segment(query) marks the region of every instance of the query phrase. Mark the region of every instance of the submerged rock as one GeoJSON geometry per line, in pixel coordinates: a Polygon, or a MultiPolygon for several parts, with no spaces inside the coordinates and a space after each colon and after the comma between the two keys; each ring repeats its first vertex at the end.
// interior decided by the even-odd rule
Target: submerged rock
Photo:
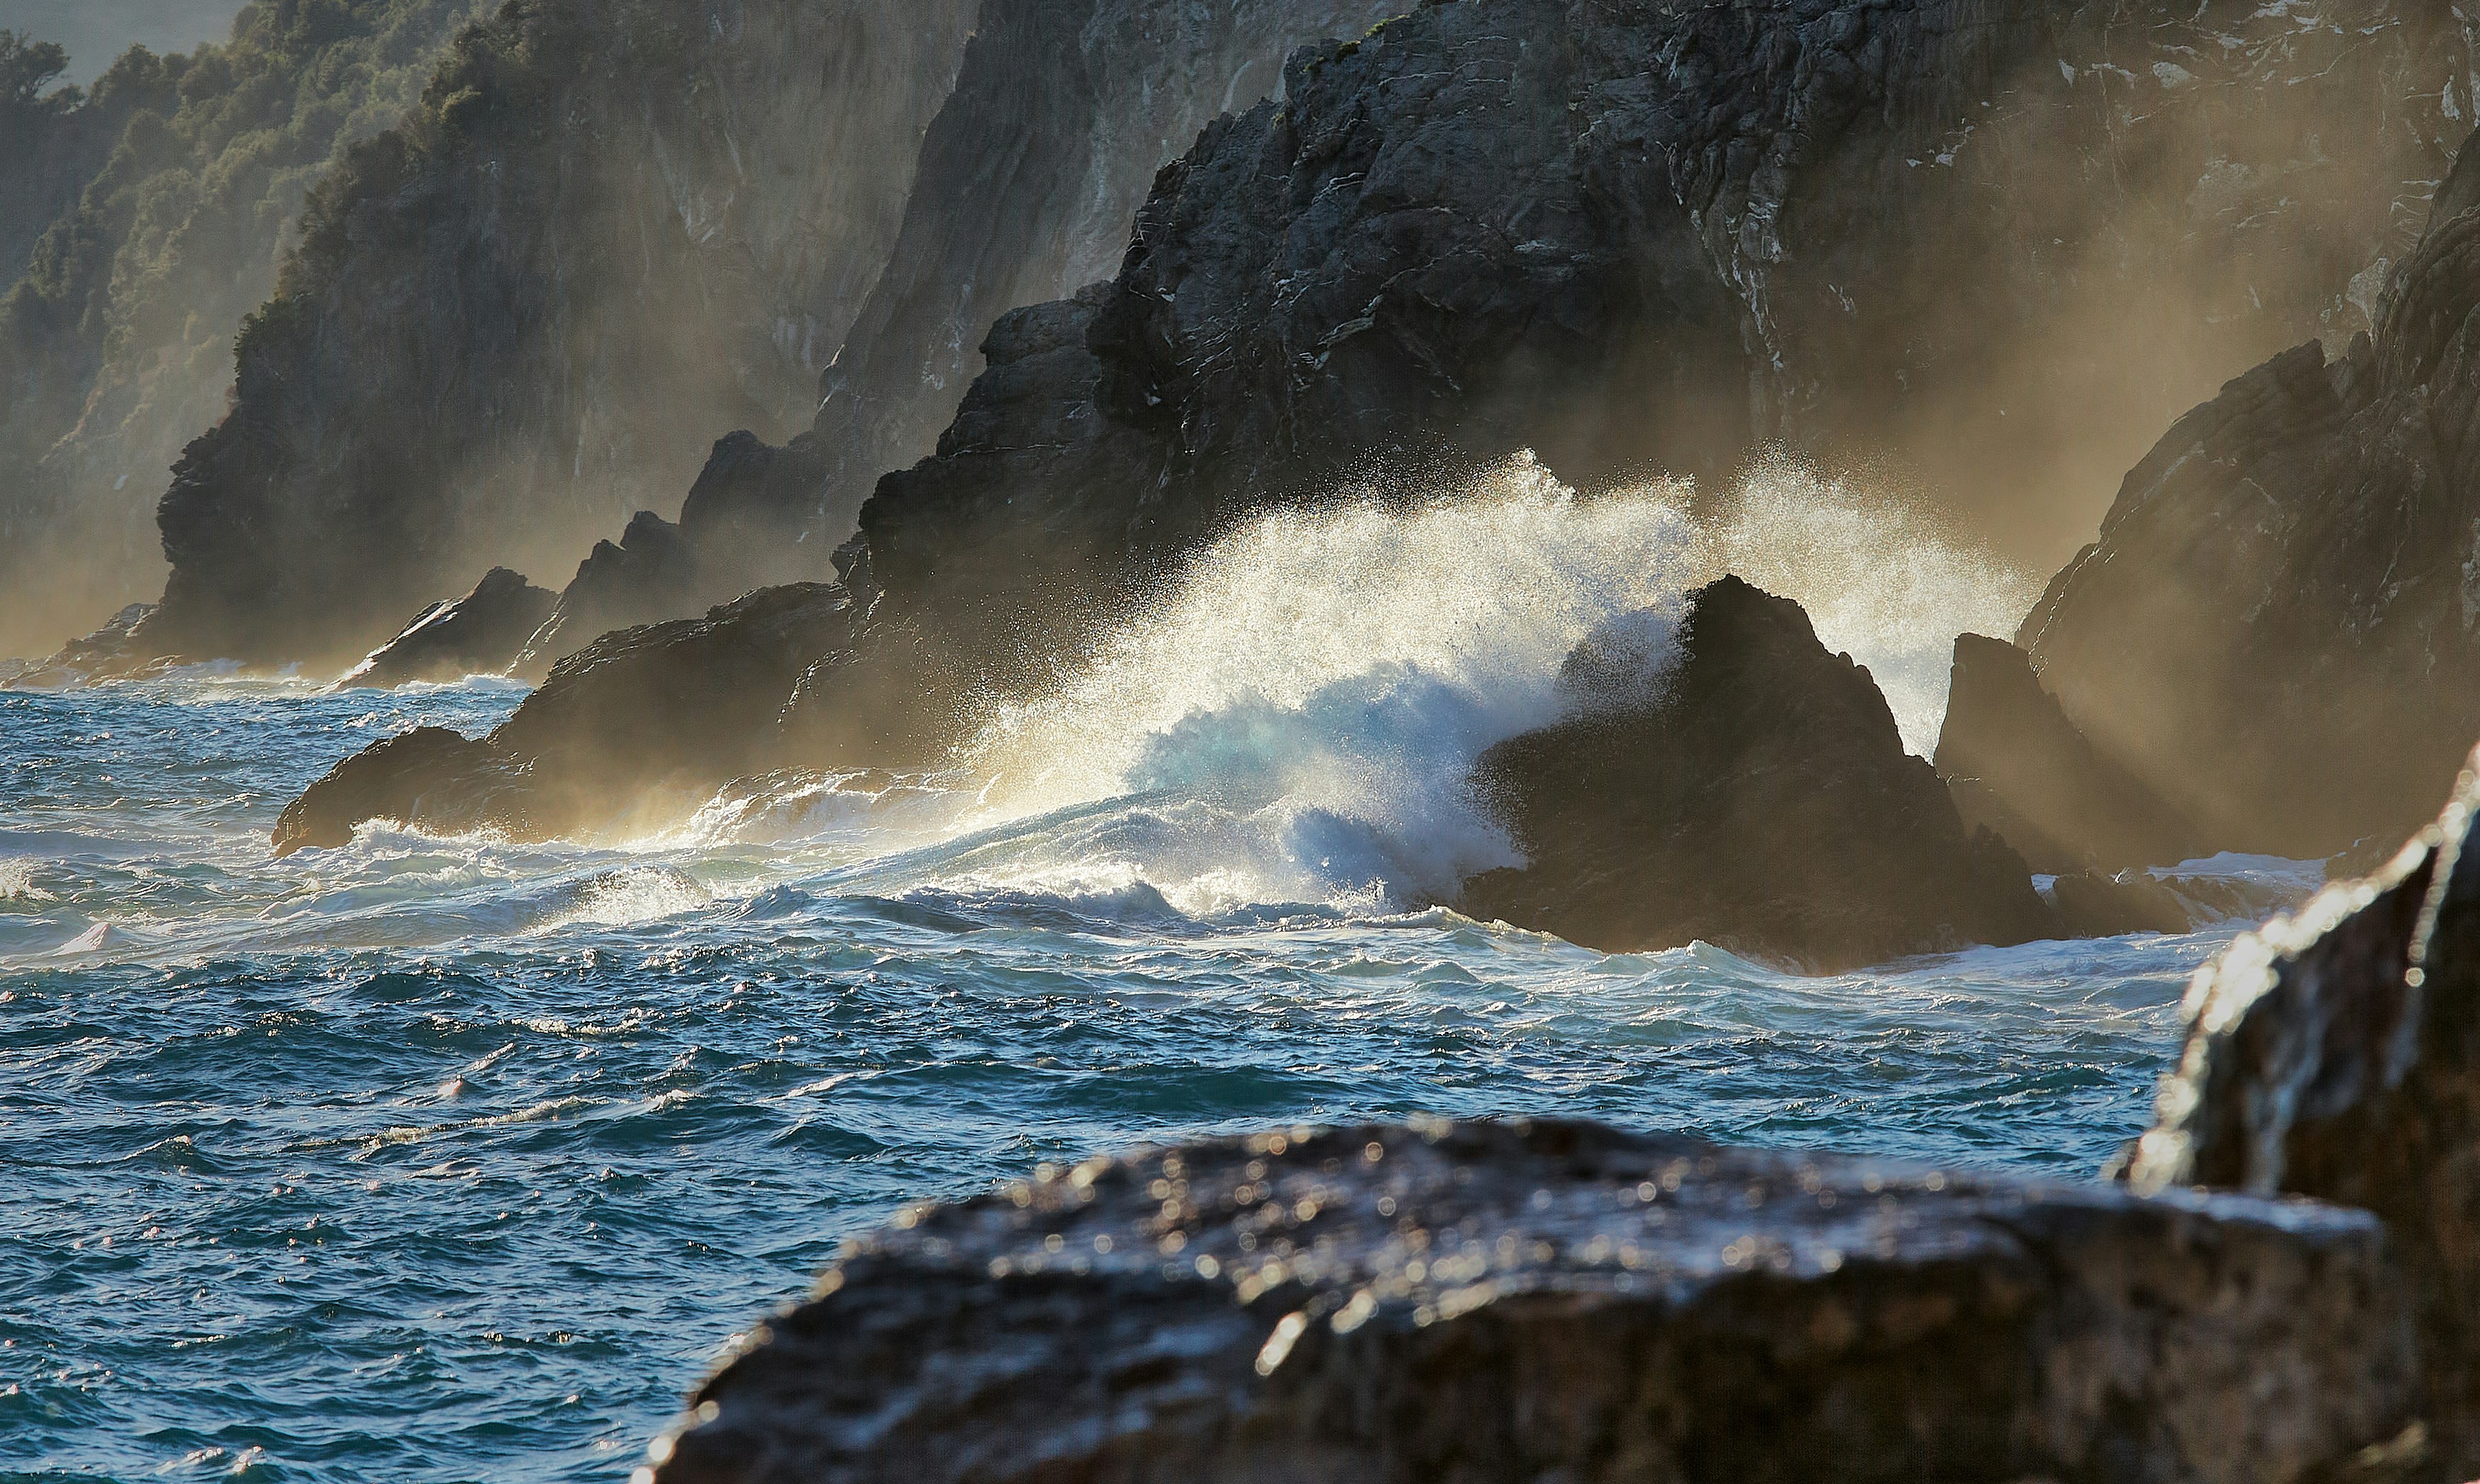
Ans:
{"type": "Polygon", "coordinates": [[[682,1427],[651,1447],[658,1484],[813,1484],[862,1480],[1383,1481],[1570,1479],[2282,1484],[2401,1477],[2382,1460],[2415,1455],[2418,1389],[2401,1281],[2373,1217],[2313,1204],[2127,1192],[1821,1155],[1743,1150],[1550,1121],[1291,1131],[1083,1163],[962,1204],[916,1208],[849,1248],[808,1303],[773,1318],[695,1396],[682,1427]]]}
{"type": "Polygon", "coordinates": [[[2156,1125],[2137,1142],[2129,1176],[2143,1191],[2199,1183],[2263,1193],[2291,1192],[2365,1207],[2387,1219],[2417,1278],[2427,1367],[2435,1388],[2434,1415],[2458,1479],[2480,1468],[2480,852],[2471,849],[2480,784],[2468,768],[2444,812],[2376,876],[2329,886],[2296,913],[2242,937],[2196,979],[2186,998],[2187,1037],[2175,1072],[2162,1083],[2156,1125]]]}
{"type": "Polygon", "coordinates": [[[558,599],[507,568],[494,568],[461,600],[434,604],[336,683],[340,687],[391,688],[418,680],[453,681],[470,675],[504,673],[551,613],[558,599]]]}
{"type": "Polygon", "coordinates": [[[2195,829],[2155,792],[2086,740],[2042,684],[2027,652],[2004,641],[1966,632],[1956,639],[1948,704],[1934,760],[1968,826],[1985,826],[2006,839],[2037,873],[2077,873],[2096,866],[2106,872],[2150,865],[2169,865],[2206,854],[2195,829]]]}
{"type": "Polygon", "coordinates": [[[2055,933],[2022,860],[1987,831],[1968,832],[1929,764],[1905,753],[1894,716],[1865,668],[1823,648],[1800,606],[1728,576],[1692,594],[1674,667],[1558,724],[1495,746],[1478,765],[1476,786],[1530,858],[1527,867],[1486,873],[1465,884],[1462,908],[1615,952],[1665,948],[1698,940],[1832,971],[1970,943],[2015,943],[2055,933]]]}
{"type": "Polygon", "coordinates": [[[2173,888],[2146,872],[2130,870],[2111,875],[2089,871],[2057,876],[2050,893],[2061,928],[2072,936],[2112,936],[2137,933],[2184,934],[2197,924],[2187,905],[2173,888]]]}

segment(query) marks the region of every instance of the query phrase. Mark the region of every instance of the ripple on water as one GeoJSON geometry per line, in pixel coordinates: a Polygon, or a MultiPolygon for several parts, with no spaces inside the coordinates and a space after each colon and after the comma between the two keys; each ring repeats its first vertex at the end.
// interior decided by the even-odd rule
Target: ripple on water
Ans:
{"type": "MultiPolygon", "coordinates": [[[[2071,1173],[2089,1170],[2140,1124],[2185,978],[2218,935],[1981,951],[1830,979],[1793,979],[1714,949],[1608,956],[1436,911],[1203,902],[1193,915],[1141,879],[1060,876],[1042,851],[1110,825],[1099,806],[882,859],[856,853],[839,803],[820,840],[695,835],[638,849],[514,847],[371,831],[350,849],[270,862],[263,835],[284,798],[370,736],[426,720],[480,730],[515,704],[506,688],[450,686],[381,698],[219,682],[0,698],[0,1477],[612,1480],[736,1333],[803,1287],[842,1238],[911,1198],[956,1193],[1088,1148],[1275,1122],[1405,1114],[1556,1112],[1742,1139],[1839,1145],[2071,1173]],[[104,938],[65,958],[53,951],[100,925],[104,938]]],[[[920,785],[900,802],[916,825],[940,790],[920,785]]]]}

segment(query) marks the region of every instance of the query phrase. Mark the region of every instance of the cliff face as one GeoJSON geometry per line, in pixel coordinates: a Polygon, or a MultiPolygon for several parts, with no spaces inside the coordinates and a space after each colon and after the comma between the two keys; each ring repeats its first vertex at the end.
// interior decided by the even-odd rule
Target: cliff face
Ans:
{"type": "Polygon", "coordinates": [[[2018,636],[2076,723],[2201,826],[2213,846],[2316,857],[2367,839],[2381,847],[2411,832],[2450,784],[2480,724],[2480,150],[2467,149],[2422,243],[2398,270],[2377,331],[2331,363],[2316,344],[2277,355],[2181,420],[2127,478],[2093,545],[2060,573],[2018,636]]]}
{"type": "MultiPolygon", "coordinates": [[[[1760,436],[1878,437],[2001,418],[2017,403],[1998,363],[2089,326],[2081,305],[2189,278],[2274,238],[2304,245],[2265,257],[2264,308],[2174,334],[2260,336],[2291,317],[2359,314],[2341,268],[2381,255],[2396,237],[2394,202],[2444,173],[2432,132],[2446,98],[2465,98],[2467,41],[2444,12],[2355,9],[2347,42],[2289,13],[1976,4],[1666,6],[1466,0],[1422,8],[1356,41],[1304,48],[1286,64],[1284,99],[1219,119],[1155,183],[1115,280],[1000,319],[984,343],[988,361],[930,459],[882,478],[839,562],[861,622],[859,648],[819,652],[775,728],[775,765],[827,765],[933,746],[968,698],[1037,687],[1089,632],[1226,521],[1270,502],[1319,496],[1365,458],[1493,456],[1529,445],[1568,475],[1724,467],[1760,436]],[[2179,180],[2175,200],[2126,182],[2179,180]]],[[[2043,359],[2046,406],[2074,407],[2095,391],[2072,356],[2043,359]]],[[[569,670],[570,689],[599,685],[591,665],[569,670]]],[[[2105,377],[2132,379],[2123,345],[2105,377]]]]}
{"type": "Polygon", "coordinates": [[[978,368],[976,348],[1000,313],[1067,295],[1114,272],[1127,246],[1129,224],[1160,166],[1186,151],[1208,121],[1280,90],[1282,59],[1297,46],[1330,38],[1350,38],[1406,7],[1407,0],[1251,0],[1210,5],[1192,0],[988,0],[952,99],[925,139],[917,186],[894,250],[825,379],[815,440],[827,462],[809,521],[831,540],[841,541],[879,474],[929,455],[978,368]]]}
{"type": "Polygon", "coordinates": [[[327,661],[384,637],[422,601],[460,589],[492,562],[556,572],[636,507],[677,499],[719,430],[744,424],[778,437],[809,422],[816,380],[893,239],[922,129],[947,92],[970,18],[970,0],[897,8],[876,2],[518,0],[458,38],[415,112],[319,186],[276,294],[242,333],[233,411],[183,456],[159,516],[172,578],[142,639],[156,652],[327,661]]]}
{"type": "MultiPolygon", "coordinates": [[[[325,190],[298,270],[243,345],[243,388],[231,421],[187,457],[161,517],[175,574],[145,643],[163,652],[319,659],[374,638],[491,560],[557,573],[635,509],[670,510],[718,432],[739,425],[776,442],[811,424],[827,367],[832,414],[778,466],[692,496],[681,521],[698,571],[680,592],[585,594],[577,606],[616,622],[678,617],[764,582],[823,576],[864,493],[887,463],[918,456],[962,392],[969,350],[995,314],[1107,269],[1152,171],[1217,111],[1268,90],[1282,52],[1303,38],[1364,28],[1385,3],[1206,5],[1195,0],[949,0],[931,12],[847,0],[823,13],[784,0],[746,0],[714,28],[682,0],[641,0],[615,22],[569,0],[535,0],[486,27],[434,85],[425,111],[325,190]],[[402,448],[406,405],[442,431],[402,448]],[[323,257],[321,228],[352,246],[323,257]]],[[[580,647],[595,633],[582,610],[561,632],[580,647]]]]}
{"type": "Polygon", "coordinates": [[[11,254],[0,310],[0,652],[40,652],[131,601],[160,592],[165,563],[153,514],[181,446],[222,415],[233,377],[232,340],[245,316],[267,298],[310,181],[347,146],[394,124],[416,100],[441,46],[484,0],[343,0],[332,5],[260,4],[241,15],[228,40],[186,57],[130,51],[107,67],[76,108],[54,121],[71,138],[34,141],[5,121],[12,173],[30,167],[65,185],[65,199],[0,203],[0,236],[29,243],[29,255],[11,254]],[[93,158],[70,180],[90,142],[93,158]]]}
{"type": "Polygon", "coordinates": [[[933,460],[886,479],[861,517],[870,578],[987,653],[994,635],[1072,631],[1078,601],[1099,602],[1245,504],[1317,490],[1363,457],[1412,450],[1491,456],[1526,444],[1579,482],[1656,465],[1711,473],[1764,438],[1865,445],[1899,461],[1969,448],[1976,426],[2002,448],[1983,475],[2031,511],[2054,461],[2025,412],[2089,407],[2147,379],[2126,348],[2206,343],[2218,357],[2287,325],[2358,315],[2352,276],[2394,247],[2405,215],[2442,171],[2438,109],[2469,48],[2435,13],[2372,8],[2338,53],[2319,27],[2260,15],[1925,2],[1890,8],[1565,6],[1547,0],[1480,0],[1416,11],[1357,42],[1300,53],[1287,69],[1286,100],[1216,122],[1158,181],[1114,284],[1050,316],[1087,315],[1087,371],[1065,345],[1046,404],[1016,363],[992,370],[1010,389],[978,412],[971,397],[933,460]],[[2117,321],[2091,311],[2100,299],[2139,305],[2147,322],[2099,364],[2066,352],[2117,321]],[[2172,297],[2228,277],[2231,261],[2250,264],[2258,308],[2172,297]]]}

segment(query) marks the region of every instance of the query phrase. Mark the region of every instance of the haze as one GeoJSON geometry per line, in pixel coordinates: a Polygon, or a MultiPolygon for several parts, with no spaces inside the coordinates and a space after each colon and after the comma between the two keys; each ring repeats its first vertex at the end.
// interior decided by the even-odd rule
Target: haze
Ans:
{"type": "Polygon", "coordinates": [[[71,62],[64,81],[83,85],[99,75],[112,60],[133,44],[143,44],[157,52],[189,51],[203,43],[224,39],[244,0],[0,0],[0,29],[26,32],[38,39],[56,41],[68,50],[71,62]]]}

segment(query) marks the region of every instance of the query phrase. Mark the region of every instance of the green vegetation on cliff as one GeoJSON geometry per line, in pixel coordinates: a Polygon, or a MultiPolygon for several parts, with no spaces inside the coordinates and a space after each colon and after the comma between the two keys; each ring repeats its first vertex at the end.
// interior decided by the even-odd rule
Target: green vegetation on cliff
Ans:
{"type": "Polygon", "coordinates": [[[0,586],[45,596],[0,610],[0,652],[43,651],[127,601],[152,596],[163,571],[152,516],[173,456],[223,413],[235,328],[271,292],[311,183],[346,149],[385,130],[419,99],[441,47],[485,0],[262,0],[240,11],[228,42],[168,58],[133,47],[86,90],[46,88],[67,63],[56,45],[0,37],[0,272],[24,272],[0,300],[0,586]],[[19,227],[33,240],[29,247],[5,237],[19,227]]]}

